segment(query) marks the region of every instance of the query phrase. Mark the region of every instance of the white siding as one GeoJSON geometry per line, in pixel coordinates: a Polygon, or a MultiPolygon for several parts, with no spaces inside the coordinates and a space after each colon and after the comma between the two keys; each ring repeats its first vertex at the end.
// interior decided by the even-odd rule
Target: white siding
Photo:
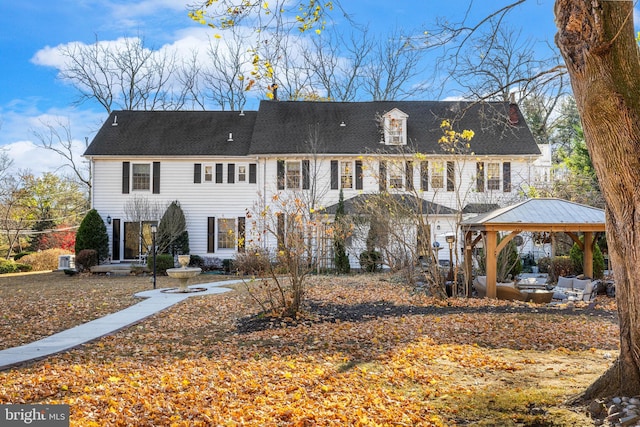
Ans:
{"type": "MultiPolygon", "coordinates": [[[[253,211],[260,201],[271,203],[272,196],[277,193],[277,160],[285,157],[272,156],[259,158],[246,157],[168,158],[102,158],[94,159],[93,207],[105,218],[121,219],[123,225],[127,219],[124,207],[127,201],[139,195],[146,196],[151,203],[161,203],[165,207],[174,200],[179,202],[187,221],[191,254],[229,258],[235,256],[235,250],[221,249],[212,254],[207,254],[207,217],[230,218],[245,217],[248,211],[253,211]],[[160,162],[160,194],[154,194],[150,191],[132,191],[128,194],[122,194],[122,161],[134,163],[160,162]],[[249,163],[257,163],[257,184],[249,183],[249,163]],[[223,164],[223,183],[215,183],[215,166],[218,162],[223,164]],[[230,162],[235,164],[235,183],[227,183],[227,166],[230,162]],[[202,164],[202,183],[194,183],[194,163],[202,164]],[[205,165],[214,165],[213,182],[204,182],[205,165]],[[246,182],[238,182],[238,172],[241,165],[246,166],[246,182]]],[[[484,157],[480,159],[472,156],[452,158],[441,158],[432,156],[424,159],[395,157],[400,163],[409,160],[413,161],[413,183],[416,190],[426,200],[457,210],[469,203],[496,203],[502,205],[510,203],[519,196],[519,188],[530,179],[531,161],[527,158],[484,157]],[[456,164],[456,187],[460,188],[459,192],[446,191],[446,171],[444,175],[444,188],[420,192],[420,160],[437,161],[455,160],[456,164]],[[511,191],[506,193],[501,190],[476,192],[476,161],[491,162],[511,162],[511,191]]],[[[331,160],[354,162],[361,159],[363,165],[363,189],[355,189],[355,168],[352,188],[342,189],[345,200],[364,193],[377,193],[379,189],[378,175],[379,167],[378,159],[373,156],[352,155],[348,156],[287,156],[286,160],[310,160],[310,180],[313,188],[315,182],[315,209],[332,205],[338,202],[339,190],[331,189],[331,160]]],[[[434,237],[444,246],[442,236],[448,232],[454,230],[454,219],[450,217],[438,217],[432,219],[434,237]]],[[[352,266],[357,267],[359,254],[362,250],[361,237],[356,236],[353,240],[355,245],[349,250],[352,266]]],[[[298,190],[298,194],[308,203],[313,190],[298,190]]],[[[247,238],[250,238],[252,218],[246,221],[247,238]]],[[[448,259],[448,251],[442,250],[439,255],[441,259],[448,259]]],[[[385,160],[390,163],[394,157],[385,155],[385,160]]],[[[112,229],[107,226],[111,240],[112,229]]],[[[151,222],[161,218],[149,218],[151,222]]]]}

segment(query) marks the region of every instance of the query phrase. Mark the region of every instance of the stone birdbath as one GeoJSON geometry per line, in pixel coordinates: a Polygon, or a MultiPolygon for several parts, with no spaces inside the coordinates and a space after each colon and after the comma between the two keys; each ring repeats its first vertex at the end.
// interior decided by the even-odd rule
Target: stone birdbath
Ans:
{"type": "Polygon", "coordinates": [[[171,268],[166,270],[168,276],[178,279],[180,281],[180,285],[178,289],[173,289],[172,292],[177,293],[185,293],[198,291],[203,289],[196,289],[192,290],[187,287],[187,283],[189,279],[198,275],[201,273],[201,268],[197,267],[188,267],[190,260],[190,255],[178,255],[178,261],[181,267],[177,268],[171,268]]]}

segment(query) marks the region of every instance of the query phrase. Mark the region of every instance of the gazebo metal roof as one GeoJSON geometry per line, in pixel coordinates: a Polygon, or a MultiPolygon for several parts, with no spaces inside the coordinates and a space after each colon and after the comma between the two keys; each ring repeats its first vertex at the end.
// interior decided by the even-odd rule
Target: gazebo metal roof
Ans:
{"type": "Polygon", "coordinates": [[[605,214],[604,210],[556,198],[539,198],[528,200],[467,219],[461,222],[462,230],[480,231],[484,230],[509,231],[570,231],[574,232],[593,231],[605,231],[605,214]]]}
{"type": "Polygon", "coordinates": [[[470,290],[471,272],[471,255],[473,247],[484,237],[486,242],[487,290],[487,297],[496,297],[496,279],[497,257],[500,252],[508,243],[512,239],[521,232],[563,232],[570,236],[584,252],[583,262],[585,275],[591,276],[593,269],[592,252],[595,242],[594,233],[605,231],[605,214],[604,210],[564,200],[553,198],[532,199],[470,218],[461,222],[461,230],[464,234],[465,266],[468,288],[470,290]],[[498,232],[511,231],[506,235],[498,242],[498,232]],[[585,233],[583,241],[578,237],[577,232],[585,233]],[[480,234],[474,240],[474,233],[480,234]]]}

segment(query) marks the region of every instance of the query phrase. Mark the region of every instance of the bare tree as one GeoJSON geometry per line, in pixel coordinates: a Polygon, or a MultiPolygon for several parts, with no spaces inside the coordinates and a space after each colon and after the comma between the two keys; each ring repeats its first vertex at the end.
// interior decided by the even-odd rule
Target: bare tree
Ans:
{"type": "Polygon", "coordinates": [[[89,45],[77,44],[70,44],[60,48],[60,52],[67,60],[60,74],[60,78],[71,83],[80,93],[78,104],[90,100],[98,102],[109,114],[113,109],[132,110],[136,109],[153,110],[173,110],[181,108],[187,101],[185,97],[191,91],[175,86],[179,82],[176,55],[167,51],[156,51],[146,46],[142,38],[121,38],[114,42],[102,42],[96,38],[95,42],[89,45]]]}
{"type": "Polygon", "coordinates": [[[250,54],[244,37],[240,32],[232,31],[228,37],[210,40],[207,59],[211,62],[202,72],[204,81],[203,88],[205,92],[204,96],[209,99],[223,110],[242,110],[246,102],[247,93],[245,89],[248,82],[247,76],[251,69],[250,54]]]}
{"type": "Polygon", "coordinates": [[[312,37],[309,45],[303,46],[304,62],[308,68],[308,74],[313,76],[313,89],[322,91],[327,99],[344,102],[353,101],[357,99],[364,82],[364,68],[375,44],[368,36],[368,30],[364,29],[352,28],[348,36],[338,32],[334,29],[324,32],[318,37],[312,37]]]}
{"type": "MultiPolygon", "coordinates": [[[[61,119],[53,123],[41,121],[42,129],[33,131],[34,136],[40,141],[40,146],[55,153],[64,159],[65,163],[57,169],[70,169],[73,175],[77,181],[85,186],[87,190],[87,200],[90,200],[92,183],[92,173],[90,164],[79,157],[78,144],[73,138],[69,119],[64,123],[61,119]]],[[[83,148],[88,147],[88,140],[85,139],[83,148]]]]}
{"type": "Polygon", "coordinates": [[[424,74],[424,70],[419,67],[426,50],[415,48],[410,38],[397,28],[389,34],[382,34],[374,44],[374,49],[371,57],[366,67],[364,90],[374,101],[383,100],[394,100],[406,98],[425,91],[427,87],[413,86],[410,92],[407,83],[417,76],[424,74]]]}

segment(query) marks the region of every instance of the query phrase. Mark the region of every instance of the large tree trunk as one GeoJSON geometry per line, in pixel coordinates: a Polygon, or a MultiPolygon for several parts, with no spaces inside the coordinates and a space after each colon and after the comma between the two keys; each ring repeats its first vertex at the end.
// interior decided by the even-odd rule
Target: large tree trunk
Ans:
{"type": "Polygon", "coordinates": [[[615,364],[584,393],[584,398],[621,394],[630,396],[640,394],[640,130],[640,59],[633,31],[633,1],[581,0],[556,0],[555,11],[558,30],[556,41],[565,60],[583,125],[585,140],[605,198],[608,248],[613,266],[620,325],[620,355],[615,364]]]}

